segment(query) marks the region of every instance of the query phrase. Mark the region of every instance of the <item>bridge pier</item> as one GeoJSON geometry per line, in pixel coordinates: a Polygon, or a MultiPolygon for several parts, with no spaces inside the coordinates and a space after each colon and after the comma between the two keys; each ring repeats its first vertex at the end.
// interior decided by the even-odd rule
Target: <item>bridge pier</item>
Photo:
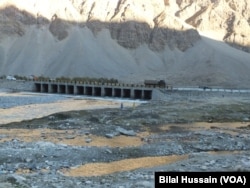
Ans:
{"type": "Polygon", "coordinates": [[[134,88],[133,87],[130,91],[130,98],[133,99],[135,98],[134,92],[134,88]]]}

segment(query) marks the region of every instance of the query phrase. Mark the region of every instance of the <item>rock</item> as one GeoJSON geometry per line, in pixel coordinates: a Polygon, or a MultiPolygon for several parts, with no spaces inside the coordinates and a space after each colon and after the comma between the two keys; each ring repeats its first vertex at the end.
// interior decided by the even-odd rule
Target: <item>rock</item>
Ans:
{"type": "Polygon", "coordinates": [[[7,135],[4,135],[0,134],[0,140],[4,138],[7,138],[7,135]]]}
{"type": "Polygon", "coordinates": [[[92,142],[92,139],[88,138],[84,140],[86,141],[84,142],[88,143],[92,142]]]}
{"type": "Polygon", "coordinates": [[[26,178],[20,175],[14,174],[12,175],[11,176],[16,179],[16,181],[20,183],[21,182],[26,180],[26,178]]]}
{"type": "Polygon", "coordinates": [[[50,23],[49,30],[55,37],[57,37],[58,40],[62,40],[66,38],[68,35],[68,24],[67,22],[60,19],[56,19],[58,18],[56,16],[55,19],[50,23]]]}
{"type": "Polygon", "coordinates": [[[92,181],[87,180],[86,182],[85,180],[85,184],[89,185],[92,184],[92,181]]]}
{"type": "Polygon", "coordinates": [[[127,188],[125,186],[121,185],[119,185],[118,188],[127,188]]]}
{"type": "Polygon", "coordinates": [[[0,188],[9,188],[14,186],[10,183],[6,183],[8,182],[4,183],[0,183],[0,188]]]}
{"type": "Polygon", "coordinates": [[[26,158],[25,161],[25,162],[29,163],[32,162],[32,159],[30,158],[26,158]]]}
{"type": "Polygon", "coordinates": [[[202,171],[203,170],[207,170],[208,169],[207,166],[201,166],[202,171]]]}
{"type": "Polygon", "coordinates": [[[248,122],[249,120],[250,119],[246,117],[242,119],[244,120],[242,121],[248,122]]]}
{"type": "Polygon", "coordinates": [[[108,138],[113,138],[115,135],[111,133],[109,133],[104,135],[108,138]]]}
{"type": "Polygon", "coordinates": [[[115,129],[117,130],[116,131],[124,135],[129,136],[136,136],[136,133],[132,130],[127,130],[123,128],[119,127],[115,129]]]}
{"type": "Polygon", "coordinates": [[[112,151],[110,149],[106,149],[105,151],[110,154],[112,154],[112,151]]]}
{"type": "Polygon", "coordinates": [[[154,187],[154,182],[152,181],[140,181],[136,183],[135,182],[135,187],[137,187],[140,188],[138,187],[143,188],[150,188],[154,187]]]}
{"type": "Polygon", "coordinates": [[[55,164],[51,161],[47,161],[46,159],[45,163],[50,166],[53,166],[55,164]]]}
{"type": "Polygon", "coordinates": [[[49,116],[48,119],[53,121],[54,119],[55,121],[55,116],[49,116]]]}
{"type": "Polygon", "coordinates": [[[73,135],[69,135],[64,138],[66,139],[73,139],[77,136],[73,135]]]}
{"type": "Polygon", "coordinates": [[[105,184],[106,182],[105,178],[104,180],[103,178],[100,182],[101,184],[105,184]]]}
{"type": "Polygon", "coordinates": [[[36,145],[39,147],[44,148],[50,148],[55,147],[57,146],[53,143],[49,142],[38,141],[37,143],[36,141],[36,145]]]}

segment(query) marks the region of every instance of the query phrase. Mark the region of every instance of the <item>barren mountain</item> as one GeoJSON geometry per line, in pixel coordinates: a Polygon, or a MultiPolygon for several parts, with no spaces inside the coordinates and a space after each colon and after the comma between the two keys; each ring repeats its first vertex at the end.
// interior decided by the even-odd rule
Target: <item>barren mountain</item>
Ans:
{"type": "Polygon", "coordinates": [[[145,79],[164,79],[173,85],[192,86],[203,85],[239,88],[245,88],[249,87],[250,78],[249,74],[250,68],[250,4],[245,0],[240,1],[232,0],[206,0],[202,1],[194,0],[104,0],[28,0],[24,1],[16,0],[1,0],[0,5],[0,75],[20,75],[27,76],[32,75],[54,77],[66,76],[71,77],[102,77],[115,78],[122,82],[141,82],[145,79]]]}

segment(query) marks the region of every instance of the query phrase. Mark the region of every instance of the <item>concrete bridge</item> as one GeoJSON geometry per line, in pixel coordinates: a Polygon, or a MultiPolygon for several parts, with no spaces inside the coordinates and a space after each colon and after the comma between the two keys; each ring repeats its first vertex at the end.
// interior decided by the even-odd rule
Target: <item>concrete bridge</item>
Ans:
{"type": "Polygon", "coordinates": [[[79,95],[93,96],[98,97],[114,97],[128,99],[135,99],[148,100],[152,99],[152,95],[154,88],[152,87],[146,87],[143,85],[124,84],[114,83],[92,83],[70,82],[66,82],[46,81],[36,81],[38,82],[34,82],[34,89],[33,89],[35,92],[48,93],[66,94],[79,95]]]}

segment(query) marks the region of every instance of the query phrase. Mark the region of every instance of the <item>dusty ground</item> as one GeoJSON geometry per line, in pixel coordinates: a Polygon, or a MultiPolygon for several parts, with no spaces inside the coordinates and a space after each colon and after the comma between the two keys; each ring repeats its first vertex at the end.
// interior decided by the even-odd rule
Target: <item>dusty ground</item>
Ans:
{"type": "MultiPolygon", "coordinates": [[[[0,187],[120,187],[154,187],[154,171],[250,171],[250,104],[249,94],[217,93],[204,93],[200,94],[174,92],[166,93],[162,101],[151,101],[147,103],[141,103],[133,101],[123,101],[124,109],[120,108],[121,100],[88,100],[71,97],[52,102],[39,104],[37,103],[1,109],[0,150],[0,187]]],[[[28,95],[19,93],[12,94],[4,93],[9,97],[13,96],[28,95]]]]}

